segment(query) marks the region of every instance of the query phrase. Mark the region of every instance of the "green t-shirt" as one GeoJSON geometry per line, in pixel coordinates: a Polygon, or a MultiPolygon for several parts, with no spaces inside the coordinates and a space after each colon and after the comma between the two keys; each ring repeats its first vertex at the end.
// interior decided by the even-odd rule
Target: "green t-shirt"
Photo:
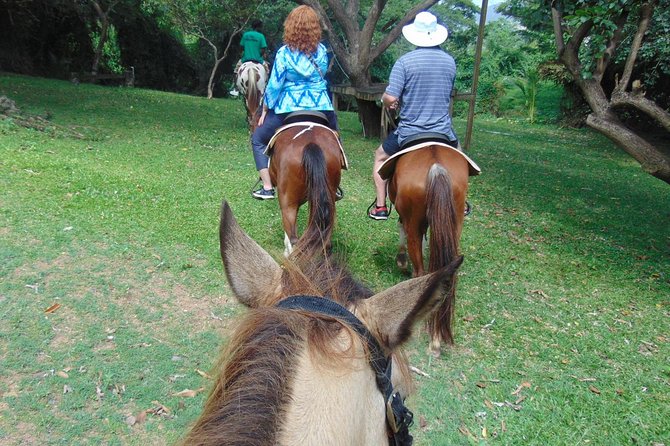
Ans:
{"type": "Polygon", "coordinates": [[[241,39],[241,46],[244,48],[241,60],[242,63],[249,61],[254,61],[262,63],[263,61],[261,50],[267,48],[266,40],[263,34],[254,30],[251,30],[244,33],[241,39]]]}

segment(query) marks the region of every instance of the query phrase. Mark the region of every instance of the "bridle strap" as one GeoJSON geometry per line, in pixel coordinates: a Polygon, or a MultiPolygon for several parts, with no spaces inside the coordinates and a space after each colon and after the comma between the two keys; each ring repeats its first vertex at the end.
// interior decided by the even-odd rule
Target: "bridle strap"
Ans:
{"type": "Polygon", "coordinates": [[[377,386],[384,397],[387,423],[391,431],[389,442],[390,446],[411,445],[413,440],[408,429],[412,422],[412,413],[405,407],[402,399],[398,393],[394,391],[391,380],[392,368],[392,360],[386,356],[378,341],[359,319],[342,305],[328,298],[302,295],[288,297],[277,304],[278,308],[314,313],[336,319],[352,328],[366,343],[369,350],[369,362],[375,374],[377,386]]]}

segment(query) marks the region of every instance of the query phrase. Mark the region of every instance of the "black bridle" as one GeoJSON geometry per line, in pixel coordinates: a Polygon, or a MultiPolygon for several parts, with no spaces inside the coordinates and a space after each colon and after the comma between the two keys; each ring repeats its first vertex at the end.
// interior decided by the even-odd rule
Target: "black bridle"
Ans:
{"type": "Polygon", "coordinates": [[[276,304],[278,308],[293,310],[298,310],[315,313],[337,319],[357,332],[366,342],[370,355],[369,363],[375,373],[377,386],[384,398],[386,411],[386,421],[390,431],[389,445],[394,446],[412,446],[413,438],[408,431],[413,421],[413,414],[404,404],[403,399],[399,393],[393,389],[393,385],[391,381],[392,365],[391,357],[387,357],[376,339],[357,317],[340,304],[327,298],[300,295],[290,297],[276,304]]]}

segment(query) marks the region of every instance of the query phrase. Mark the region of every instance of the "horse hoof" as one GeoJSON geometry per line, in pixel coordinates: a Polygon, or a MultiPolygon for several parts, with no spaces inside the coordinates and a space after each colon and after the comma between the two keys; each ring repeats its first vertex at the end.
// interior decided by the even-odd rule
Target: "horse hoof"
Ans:
{"type": "Polygon", "coordinates": [[[427,353],[431,356],[435,358],[439,358],[441,353],[441,347],[439,342],[430,342],[427,351],[427,353]]]}
{"type": "Polygon", "coordinates": [[[403,253],[402,254],[398,254],[396,257],[396,262],[398,267],[403,270],[407,270],[408,266],[408,262],[407,255],[403,253]]]}

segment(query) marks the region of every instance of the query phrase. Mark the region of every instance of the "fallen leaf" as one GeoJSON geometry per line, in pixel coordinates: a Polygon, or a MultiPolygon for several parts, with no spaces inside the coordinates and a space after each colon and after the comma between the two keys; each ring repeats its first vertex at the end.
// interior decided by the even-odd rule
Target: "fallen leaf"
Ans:
{"type": "Polygon", "coordinates": [[[475,320],[475,316],[470,315],[470,316],[463,317],[463,319],[462,320],[467,322],[471,322],[475,320]]]}
{"type": "Polygon", "coordinates": [[[488,400],[484,400],[484,403],[487,408],[492,409],[494,408],[493,404],[488,400]]]}
{"type": "Polygon", "coordinates": [[[198,369],[194,370],[201,376],[207,379],[212,380],[213,378],[207,373],[198,369]]]}
{"type": "Polygon", "coordinates": [[[520,384],[515,391],[510,394],[517,396],[524,388],[530,388],[531,386],[530,382],[525,381],[520,384]]]}
{"type": "Polygon", "coordinates": [[[506,406],[510,407],[511,408],[516,411],[520,411],[522,408],[523,407],[517,404],[514,404],[508,401],[505,401],[506,406]]]}
{"type": "Polygon", "coordinates": [[[146,420],[147,411],[141,411],[136,417],[136,422],[139,424],[145,422],[146,420]]]}
{"type": "Polygon", "coordinates": [[[189,389],[185,389],[172,395],[173,396],[182,397],[186,397],[191,398],[196,396],[196,395],[204,390],[204,387],[201,387],[201,388],[193,390],[189,389]]]}
{"type": "Polygon", "coordinates": [[[101,389],[100,386],[96,386],[96,393],[98,400],[102,400],[102,399],[104,396],[104,394],[101,389]]]}
{"type": "Polygon", "coordinates": [[[486,427],[483,427],[482,430],[481,434],[483,438],[487,438],[488,436],[488,432],[486,427]]]}
{"type": "Polygon", "coordinates": [[[482,381],[478,382],[475,385],[480,388],[486,388],[487,386],[488,385],[484,382],[480,382],[482,381]]]}
{"type": "Polygon", "coordinates": [[[533,294],[537,294],[544,298],[548,298],[547,294],[542,290],[538,289],[534,290],[530,290],[530,293],[533,294]]]}
{"type": "Polygon", "coordinates": [[[153,401],[154,407],[146,411],[147,413],[151,413],[158,416],[162,416],[170,418],[172,418],[170,409],[157,401],[153,401]]]}
{"type": "Polygon", "coordinates": [[[419,425],[421,429],[425,429],[428,425],[426,418],[422,415],[419,418],[419,425]]]}
{"type": "Polygon", "coordinates": [[[624,390],[622,389],[616,389],[616,394],[620,396],[624,394],[624,390]]]}
{"type": "Polygon", "coordinates": [[[592,377],[577,378],[579,377],[572,375],[571,376],[575,379],[576,379],[581,382],[593,382],[597,381],[597,379],[592,377]]]}
{"type": "Polygon", "coordinates": [[[425,377],[430,378],[430,375],[414,366],[410,366],[410,371],[411,371],[425,377]]]}
{"type": "Polygon", "coordinates": [[[45,310],[44,311],[45,313],[49,313],[47,314],[53,313],[58,310],[61,306],[61,304],[60,303],[56,303],[52,305],[45,310]]]}
{"type": "Polygon", "coordinates": [[[125,421],[128,426],[132,426],[136,424],[137,422],[137,420],[135,416],[131,415],[127,417],[125,421]]]}
{"type": "Polygon", "coordinates": [[[504,420],[501,420],[501,428],[502,432],[506,432],[506,425],[504,420]]]}
{"type": "Polygon", "coordinates": [[[590,385],[589,388],[590,391],[596,394],[600,395],[601,393],[601,391],[599,389],[592,385],[590,385]]]}
{"type": "Polygon", "coordinates": [[[69,375],[64,371],[59,371],[55,373],[57,374],[56,375],[62,378],[66,378],[65,379],[69,378],[69,375]]]}
{"type": "Polygon", "coordinates": [[[526,398],[526,396],[524,395],[520,396],[515,402],[516,405],[517,403],[517,405],[524,401],[526,398]]]}

